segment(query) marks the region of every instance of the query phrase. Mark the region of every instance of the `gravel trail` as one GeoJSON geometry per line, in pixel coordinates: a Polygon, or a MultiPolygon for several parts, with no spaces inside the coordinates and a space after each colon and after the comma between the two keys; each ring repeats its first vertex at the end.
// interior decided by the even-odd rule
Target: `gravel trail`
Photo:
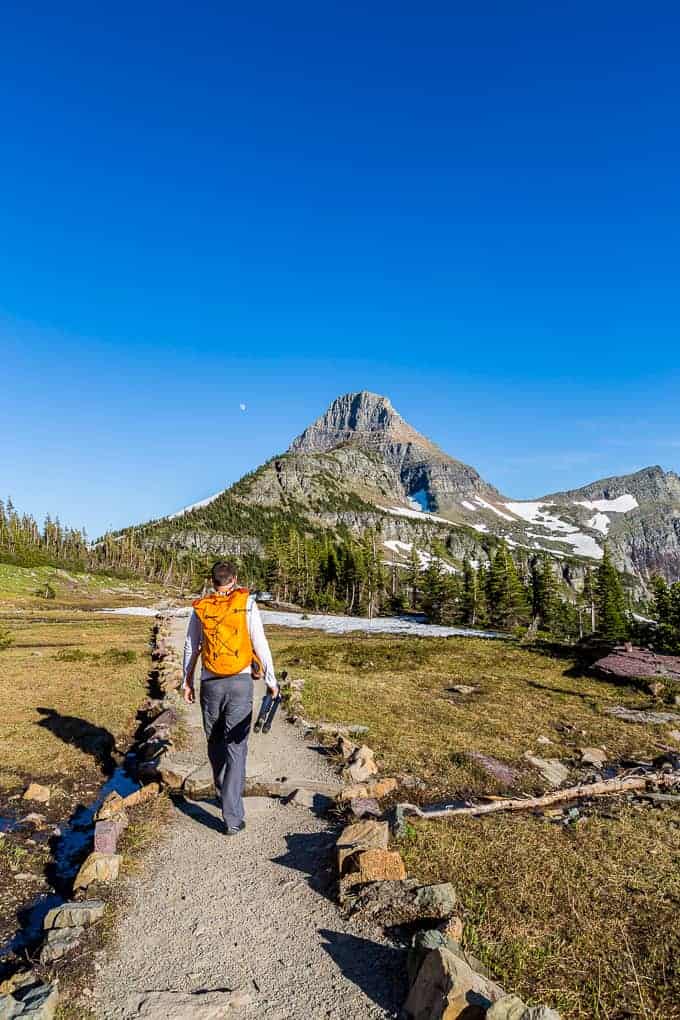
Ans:
{"type": "MultiPolygon", "coordinates": [[[[403,954],[374,931],[366,932],[343,920],[331,898],[334,834],[328,824],[303,807],[263,798],[246,798],[247,829],[242,835],[229,839],[220,833],[218,808],[212,803],[175,802],[167,832],[149,859],[144,877],[129,880],[129,906],[94,986],[96,1014],[102,1020],[131,1020],[134,1016],[158,1020],[217,1020],[222,1017],[260,1017],[275,1020],[330,1018],[357,1020],[395,1016],[405,995],[403,954]]],[[[251,734],[248,775],[270,780],[285,777],[326,782],[331,779],[320,756],[279,713],[269,736],[251,734]]],[[[190,707],[186,720],[197,765],[206,761],[205,742],[197,706],[190,707]]],[[[172,622],[172,641],[180,649],[187,620],[180,618],[172,622]]]]}

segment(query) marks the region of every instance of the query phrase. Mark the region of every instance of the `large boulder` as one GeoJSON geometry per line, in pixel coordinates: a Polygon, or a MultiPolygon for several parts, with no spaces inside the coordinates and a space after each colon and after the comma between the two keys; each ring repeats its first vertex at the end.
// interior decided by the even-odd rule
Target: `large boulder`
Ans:
{"type": "Polygon", "coordinates": [[[662,655],[646,649],[626,645],[615,648],[611,653],[596,661],[593,668],[604,677],[623,680],[640,679],[647,679],[653,677],[680,682],[680,656],[662,655]]]}
{"type": "Polygon", "coordinates": [[[429,951],[423,961],[405,1004],[404,1013],[408,1020],[478,1020],[484,1020],[489,1007],[504,994],[502,989],[470,968],[467,963],[444,946],[429,951]]]}

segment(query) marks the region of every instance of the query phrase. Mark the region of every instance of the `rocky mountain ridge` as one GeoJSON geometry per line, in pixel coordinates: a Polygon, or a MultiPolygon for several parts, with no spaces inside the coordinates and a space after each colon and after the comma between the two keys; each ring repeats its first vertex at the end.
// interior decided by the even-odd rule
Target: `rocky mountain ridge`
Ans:
{"type": "Polygon", "coordinates": [[[303,528],[346,529],[357,534],[370,526],[381,532],[387,562],[400,564],[409,558],[412,546],[425,551],[436,538],[456,570],[464,557],[486,562],[499,538],[530,556],[543,551],[555,558],[569,583],[602,557],[605,540],[617,565],[641,585],[655,572],[673,580],[680,578],[680,476],[653,466],[629,475],[599,480],[577,489],[550,494],[534,501],[509,499],[481,477],[474,468],[450,456],[406,422],[385,397],[364,391],[341,396],[292,442],[287,452],[275,457],[222,493],[155,523],[150,533],[176,548],[189,547],[216,554],[262,551],[272,520],[290,520],[303,528]]]}

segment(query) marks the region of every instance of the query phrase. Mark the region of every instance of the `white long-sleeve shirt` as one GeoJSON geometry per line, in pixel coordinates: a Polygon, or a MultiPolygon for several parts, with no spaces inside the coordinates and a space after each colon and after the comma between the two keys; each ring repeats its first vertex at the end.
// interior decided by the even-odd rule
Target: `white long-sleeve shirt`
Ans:
{"type": "MultiPolygon", "coordinates": [[[[273,689],[277,684],[272,656],[264,630],[261,615],[254,597],[249,596],[246,607],[248,630],[253,649],[262,665],[267,686],[273,689]]],[[[184,688],[192,681],[197,660],[201,650],[203,634],[201,622],[194,610],[190,616],[185,639],[183,660],[184,688]]],[[[217,675],[202,667],[201,680],[212,678],[217,675]]],[[[241,673],[250,674],[250,665],[241,673]]]]}

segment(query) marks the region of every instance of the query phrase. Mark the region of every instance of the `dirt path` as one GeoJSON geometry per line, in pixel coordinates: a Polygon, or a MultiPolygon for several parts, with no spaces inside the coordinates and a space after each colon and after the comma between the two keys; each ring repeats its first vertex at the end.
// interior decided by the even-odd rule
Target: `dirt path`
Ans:
{"type": "MultiPolygon", "coordinates": [[[[372,932],[368,935],[343,920],[331,898],[333,831],[306,808],[263,798],[247,798],[247,831],[230,839],[219,832],[219,813],[214,803],[177,802],[173,807],[169,830],[151,858],[144,878],[130,881],[130,903],[115,944],[95,983],[97,1017],[106,1020],[146,1017],[161,1020],[216,1020],[221,1016],[266,1017],[275,1020],[330,1018],[349,1020],[395,1016],[404,996],[402,954],[372,932]]],[[[284,776],[317,781],[330,780],[322,759],[279,714],[268,737],[251,735],[248,775],[269,780],[284,776]]],[[[192,754],[198,766],[206,760],[204,738],[196,705],[187,712],[192,754]]],[[[172,641],[180,649],[187,620],[173,620],[172,641]]]]}

